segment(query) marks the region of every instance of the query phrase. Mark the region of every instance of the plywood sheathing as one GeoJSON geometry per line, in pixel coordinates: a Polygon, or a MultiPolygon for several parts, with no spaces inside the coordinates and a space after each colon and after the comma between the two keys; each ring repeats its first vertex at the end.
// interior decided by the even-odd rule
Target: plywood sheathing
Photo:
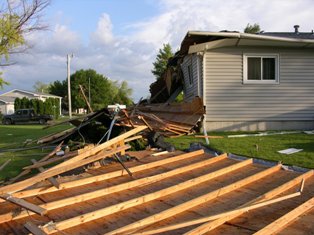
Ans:
{"type": "MultiPolygon", "coordinates": [[[[279,168],[271,173],[269,169],[257,164],[247,164],[238,169],[196,185],[159,198],[103,217],[86,223],[82,222],[78,226],[74,226],[57,233],[79,234],[105,234],[146,218],[155,215],[158,219],[159,214],[199,197],[232,184],[259,173],[268,170],[270,173],[253,182],[226,193],[206,202],[201,202],[197,205],[156,223],[143,228],[136,232],[141,232],[162,226],[190,220],[236,208],[277,187],[297,177],[299,173],[284,171],[279,168]]],[[[91,212],[122,203],[129,200],[170,187],[203,175],[218,171],[238,163],[236,160],[225,158],[208,165],[197,168],[153,183],[132,188],[93,199],[49,211],[47,216],[32,215],[0,224],[0,234],[6,234],[14,228],[14,232],[20,234],[27,234],[24,224],[29,221],[37,225],[44,225],[52,220],[57,224],[63,221],[91,212]]],[[[310,176],[305,182],[304,193],[295,199],[285,201],[244,214],[216,228],[213,232],[226,234],[237,231],[237,234],[251,234],[277,219],[306,200],[313,195],[314,177],[310,176]]],[[[43,201],[47,203],[100,189],[133,181],[129,176],[123,175],[106,180],[90,183],[90,184],[43,194],[37,197],[32,196],[25,199],[39,206],[43,201]]],[[[203,154],[138,172],[133,174],[136,180],[159,174],[207,160],[211,156],[203,154]]],[[[173,153],[161,156],[142,158],[140,162],[127,162],[129,167],[173,157],[173,153]]],[[[89,171],[90,177],[122,169],[118,166],[108,166],[89,171]]],[[[168,232],[164,234],[182,234],[191,230],[197,226],[190,227],[168,232]]],[[[1,203],[1,214],[9,212],[14,208],[6,203],[1,203]]],[[[294,192],[299,188],[298,184],[282,194],[284,195],[294,192]]],[[[304,217],[310,216],[312,212],[308,212],[304,217]]],[[[302,235],[302,227],[297,229],[302,235]]],[[[61,186],[62,181],[60,177],[61,186]]]]}

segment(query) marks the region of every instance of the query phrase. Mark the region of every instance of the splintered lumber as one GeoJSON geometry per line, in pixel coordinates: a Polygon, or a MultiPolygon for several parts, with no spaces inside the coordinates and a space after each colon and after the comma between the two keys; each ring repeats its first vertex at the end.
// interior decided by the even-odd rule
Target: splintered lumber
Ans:
{"type": "Polygon", "coordinates": [[[48,178],[68,171],[85,165],[103,158],[120,152],[129,148],[131,146],[124,146],[122,147],[117,148],[114,150],[106,151],[98,153],[98,154],[88,158],[67,165],[61,166],[58,165],[58,167],[53,169],[52,168],[44,172],[40,173],[37,175],[14,184],[5,186],[0,188],[0,195],[6,193],[19,191],[38,182],[39,182],[48,178]]]}
{"type": "Polygon", "coordinates": [[[163,152],[159,152],[151,154],[153,156],[158,156],[170,153],[167,151],[161,151],[163,152]]]}
{"type": "Polygon", "coordinates": [[[39,227],[32,223],[32,222],[29,221],[23,226],[27,229],[33,234],[36,235],[47,235],[46,233],[42,231],[39,227]]]}
{"type": "Polygon", "coordinates": [[[37,214],[42,215],[46,214],[47,210],[36,205],[28,202],[22,199],[14,197],[8,194],[3,194],[5,195],[0,195],[1,198],[12,203],[17,205],[21,207],[31,211],[37,214]]]}
{"type": "Polygon", "coordinates": [[[6,165],[10,163],[11,159],[8,159],[5,163],[0,166],[0,171],[3,170],[6,165]]]}
{"type": "MultiPolygon", "coordinates": [[[[48,180],[51,184],[57,188],[59,188],[59,184],[57,180],[55,178],[51,177],[49,177],[48,180]]],[[[37,169],[41,172],[43,172],[46,170],[42,167],[40,165],[37,169]]],[[[31,160],[33,164],[35,164],[38,162],[34,159],[31,160]]]]}
{"type": "Polygon", "coordinates": [[[298,217],[310,210],[314,207],[314,197],[311,198],[296,208],[281,217],[265,227],[254,234],[255,235],[270,235],[278,233],[280,231],[285,228],[285,226],[292,222],[298,217]]]}
{"type": "Polygon", "coordinates": [[[131,137],[124,140],[125,143],[135,140],[143,138],[142,135],[136,135],[138,136],[131,137]]]}
{"type": "MultiPolygon", "coordinates": [[[[63,141],[58,145],[57,145],[53,151],[48,154],[38,161],[39,163],[42,162],[46,161],[47,160],[54,155],[59,151],[60,151],[63,143],[63,141]]],[[[25,169],[25,170],[20,173],[20,174],[13,178],[8,181],[7,183],[10,184],[14,182],[23,176],[24,176],[30,173],[31,171],[31,169],[25,169]]]]}
{"type": "MultiPolygon", "coordinates": [[[[301,195],[301,192],[298,192],[287,195],[274,199],[255,204],[237,209],[224,212],[221,213],[208,216],[193,220],[187,221],[180,223],[167,226],[166,226],[152,230],[147,230],[140,233],[138,234],[143,234],[148,235],[162,233],[168,231],[176,230],[177,229],[194,225],[206,222],[223,217],[235,214],[239,212],[243,212],[244,213],[254,209],[260,208],[269,205],[286,200],[296,197],[301,195]]],[[[265,235],[268,234],[267,232],[265,235]]]]}
{"type": "MultiPolygon", "coordinates": [[[[129,208],[143,204],[174,193],[197,185],[205,182],[209,180],[228,173],[250,164],[252,164],[252,159],[248,159],[248,160],[237,163],[207,174],[183,182],[176,185],[171,186],[167,188],[135,198],[104,208],[84,214],[62,221],[53,224],[52,226],[49,224],[42,227],[43,231],[49,234],[55,232],[73,227],[80,224],[84,223],[118,212],[125,210],[129,208]]],[[[193,203],[195,204],[203,202],[204,199],[193,203]]],[[[215,196],[219,195],[216,191],[215,196]]],[[[157,217],[159,218],[160,213],[157,217]]],[[[235,187],[234,185],[231,187],[235,187]]]]}
{"type": "MultiPolygon", "coordinates": [[[[196,156],[204,154],[204,150],[199,150],[179,155],[174,157],[170,157],[162,160],[156,161],[141,165],[135,166],[128,169],[134,173],[146,170],[165,165],[182,160],[188,159],[196,156]]],[[[77,180],[66,182],[60,184],[60,189],[67,189],[80,186],[89,184],[91,183],[109,179],[120,176],[126,175],[128,173],[124,170],[120,170],[112,172],[103,174],[85,178],[77,180]]],[[[12,194],[13,196],[18,197],[27,197],[58,191],[55,187],[48,187],[44,186],[46,187],[41,187],[18,192],[12,194]]],[[[1,198],[0,201],[1,203],[1,198]]]]}
{"type": "Polygon", "coordinates": [[[28,170],[34,169],[47,165],[64,160],[74,156],[78,154],[74,152],[75,153],[70,153],[65,155],[61,157],[58,157],[52,158],[46,161],[39,161],[35,163],[32,165],[24,167],[23,169],[28,170]]]}
{"type": "Polygon", "coordinates": [[[96,156],[89,157],[90,156],[96,154],[105,149],[113,145],[118,143],[123,140],[147,128],[146,126],[140,126],[138,127],[111,139],[106,142],[76,156],[56,166],[51,168],[46,171],[28,179],[19,182],[14,184],[5,186],[0,188],[0,194],[11,193],[24,189],[36,183],[46,179],[52,176],[54,176],[76,168],[90,163],[98,160],[102,158],[122,151],[127,149],[129,147],[120,147],[115,150],[107,151],[95,157],[96,156]],[[88,157],[90,158],[88,159],[83,159],[88,157]]]}
{"type": "MultiPolygon", "coordinates": [[[[202,167],[209,165],[227,158],[227,154],[224,154],[219,156],[202,161],[186,166],[174,169],[170,171],[147,177],[135,180],[106,188],[101,189],[75,196],[66,198],[40,205],[43,208],[49,210],[47,211],[60,208],[84,201],[90,200],[95,198],[102,197],[109,194],[117,192],[135,187],[139,187],[159,181],[163,180],[169,177],[186,172],[202,167]]],[[[14,219],[19,219],[31,215],[31,213],[22,212],[18,215],[14,215],[14,212],[9,213],[0,215],[0,223],[7,222],[14,219]]]]}
{"type": "Polygon", "coordinates": [[[110,232],[106,233],[107,235],[118,234],[131,234],[145,226],[151,225],[160,221],[171,217],[175,215],[188,210],[194,207],[223,195],[249,184],[280,170],[281,165],[277,165],[272,167],[233,183],[203,195],[163,211],[159,213],[145,218],[110,232]]]}
{"type": "MultiPolygon", "coordinates": [[[[265,201],[266,200],[270,199],[291,188],[302,182],[302,180],[306,180],[314,174],[314,170],[311,170],[289,181],[266,193],[255,199],[250,201],[239,207],[240,208],[249,205],[265,201]]],[[[214,220],[204,224],[188,232],[187,234],[191,235],[192,234],[203,234],[216,228],[228,221],[229,221],[243,214],[244,213],[240,212],[239,213],[214,220]]]]}

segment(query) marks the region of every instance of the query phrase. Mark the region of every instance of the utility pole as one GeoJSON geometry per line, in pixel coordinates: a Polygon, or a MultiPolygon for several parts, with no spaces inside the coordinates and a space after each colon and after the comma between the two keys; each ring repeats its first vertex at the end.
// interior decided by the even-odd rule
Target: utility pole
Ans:
{"type": "Polygon", "coordinates": [[[71,95],[71,91],[70,74],[70,62],[72,57],[73,59],[73,54],[67,54],[67,73],[68,89],[68,97],[69,113],[69,117],[72,118],[72,112],[71,95]]]}
{"type": "Polygon", "coordinates": [[[91,106],[91,99],[90,86],[90,76],[89,78],[89,103],[91,106]]]}

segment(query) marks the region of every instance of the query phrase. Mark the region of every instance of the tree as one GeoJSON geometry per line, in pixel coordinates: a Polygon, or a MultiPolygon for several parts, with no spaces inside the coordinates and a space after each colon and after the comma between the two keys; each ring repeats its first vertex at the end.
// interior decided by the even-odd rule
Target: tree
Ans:
{"type": "MultiPolygon", "coordinates": [[[[84,92],[87,97],[89,96],[89,80],[90,82],[90,89],[91,105],[94,110],[98,110],[105,107],[110,104],[118,103],[123,104],[129,105],[133,102],[130,97],[132,93],[132,89],[128,88],[127,82],[123,81],[120,85],[117,81],[112,81],[103,75],[99,74],[94,70],[90,69],[86,70],[81,70],[77,71],[70,76],[71,82],[71,87],[72,109],[87,108],[87,105],[80,90],[79,85],[83,87],[84,92]]],[[[57,95],[63,97],[62,102],[62,108],[68,109],[68,104],[67,81],[66,80],[62,81],[56,81],[51,84],[49,89],[51,94],[57,95]]]]}
{"type": "Polygon", "coordinates": [[[169,57],[170,58],[174,55],[172,51],[172,49],[169,43],[165,44],[163,44],[163,48],[161,49],[159,49],[159,53],[157,54],[155,62],[153,62],[153,67],[155,67],[151,71],[154,75],[156,78],[156,80],[162,79],[164,73],[166,70],[169,57]]]}
{"type": "Polygon", "coordinates": [[[34,89],[34,91],[44,93],[49,93],[49,85],[44,83],[40,81],[36,81],[33,87],[34,89]]]}
{"type": "Polygon", "coordinates": [[[248,23],[245,29],[244,28],[244,33],[249,33],[253,34],[258,33],[261,31],[259,24],[255,23],[256,24],[252,25],[248,23]]]}
{"type": "MultiPolygon", "coordinates": [[[[7,66],[13,64],[9,60],[10,55],[14,53],[20,53],[25,51],[28,47],[25,40],[25,36],[29,33],[40,30],[44,29],[46,27],[42,24],[40,16],[42,12],[49,4],[49,0],[8,0],[0,5],[0,66],[7,66]]],[[[5,84],[9,84],[4,81],[2,77],[0,77],[0,89],[5,84]]]]}

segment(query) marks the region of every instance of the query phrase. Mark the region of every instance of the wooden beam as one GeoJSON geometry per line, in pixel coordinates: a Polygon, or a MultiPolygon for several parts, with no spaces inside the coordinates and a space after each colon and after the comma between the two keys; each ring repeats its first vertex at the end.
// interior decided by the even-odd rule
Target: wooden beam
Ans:
{"type": "Polygon", "coordinates": [[[42,231],[39,227],[32,223],[32,222],[29,221],[23,226],[27,229],[33,234],[36,235],[48,235],[43,231],[42,231]]]}
{"type": "MultiPolygon", "coordinates": [[[[313,170],[311,170],[299,176],[268,192],[255,199],[250,201],[246,203],[240,207],[239,208],[249,205],[265,201],[266,200],[270,199],[291,188],[297,185],[304,179],[304,180],[312,176],[314,172],[313,170]]],[[[233,215],[218,219],[204,224],[194,229],[194,231],[198,231],[198,234],[203,234],[216,228],[228,221],[229,221],[243,214],[244,213],[240,212],[233,215]]]]}
{"type": "Polygon", "coordinates": [[[244,213],[249,211],[255,209],[269,205],[289,199],[296,197],[301,195],[301,192],[297,192],[292,194],[287,195],[274,199],[268,200],[263,202],[248,206],[228,211],[213,215],[207,216],[193,220],[187,221],[180,223],[174,224],[151,230],[148,230],[137,233],[138,234],[143,234],[148,235],[161,233],[178,229],[210,221],[216,219],[235,214],[239,212],[244,212],[244,213]]]}
{"type": "Polygon", "coordinates": [[[79,87],[85,101],[87,105],[90,112],[91,113],[93,113],[93,110],[88,100],[87,99],[84,91],[82,85],[79,84],[79,87]]]}
{"type": "MultiPolygon", "coordinates": [[[[48,210],[52,210],[60,208],[71,205],[77,203],[93,199],[100,197],[117,192],[129,189],[135,187],[142,186],[156,182],[173,176],[179,174],[202,167],[204,167],[227,158],[227,154],[224,154],[219,156],[202,161],[186,166],[175,169],[170,171],[147,177],[116,185],[110,187],[97,190],[85,193],[75,196],[62,199],[44,204],[40,205],[42,207],[48,210]]],[[[22,212],[18,215],[14,215],[14,212],[4,214],[0,215],[0,223],[8,222],[8,221],[22,218],[31,215],[31,213],[22,212]]]]}
{"type": "Polygon", "coordinates": [[[196,206],[200,205],[218,197],[233,191],[246,185],[250,183],[254,182],[275,172],[281,169],[281,165],[277,165],[267,169],[255,174],[233,183],[193,199],[176,206],[163,211],[159,213],[145,218],[110,232],[105,235],[120,234],[131,234],[136,231],[137,231],[143,227],[156,223],[160,221],[171,217],[175,215],[188,210],[196,206]]]}
{"type": "Polygon", "coordinates": [[[158,156],[170,153],[167,151],[163,151],[161,152],[157,152],[150,155],[154,156],[158,156]]]}
{"type": "MultiPolygon", "coordinates": [[[[175,162],[183,160],[203,154],[204,154],[204,150],[199,150],[179,155],[174,157],[170,157],[162,160],[156,161],[141,165],[130,167],[129,170],[134,173],[142,171],[169,164],[175,162]]],[[[112,178],[122,176],[128,174],[125,170],[119,170],[117,171],[111,172],[103,174],[72,181],[66,182],[60,184],[60,189],[66,189],[80,186],[112,178]]],[[[54,187],[49,187],[46,186],[18,192],[12,194],[13,196],[21,198],[54,192],[59,190],[54,187]]],[[[1,203],[1,198],[0,201],[1,203]]]]}
{"type": "MultiPolygon", "coordinates": [[[[248,160],[240,162],[224,168],[183,182],[155,192],[151,193],[135,198],[104,208],[94,211],[78,216],[62,221],[56,223],[51,226],[48,225],[41,228],[47,233],[52,233],[73,227],[77,225],[101,218],[108,215],[125,210],[129,208],[143,204],[174,193],[197,185],[204,182],[217,177],[238,169],[247,165],[252,164],[252,159],[248,159],[248,160]]],[[[204,202],[202,200],[198,203],[204,202]]],[[[215,195],[217,196],[217,191],[215,195]]]]}
{"type": "MultiPolygon", "coordinates": [[[[41,159],[40,158],[39,162],[43,162],[47,160],[51,157],[56,154],[56,152],[60,151],[63,143],[63,141],[57,146],[56,146],[54,150],[45,156],[41,159]]],[[[25,169],[27,170],[22,171],[20,174],[15,177],[10,179],[7,183],[10,184],[14,182],[23,176],[24,176],[30,173],[32,171],[29,169],[25,169]]]]}
{"type": "Polygon", "coordinates": [[[98,160],[107,156],[110,156],[116,153],[118,153],[129,148],[130,148],[130,146],[126,146],[124,147],[120,147],[114,150],[107,151],[101,152],[93,156],[70,164],[52,169],[52,168],[46,171],[32,177],[16,183],[14,184],[8,185],[0,188],[0,195],[9,192],[15,192],[21,190],[41,181],[42,181],[48,178],[68,171],[85,165],[98,160]]]}
{"type": "Polygon", "coordinates": [[[205,138],[216,139],[225,138],[222,136],[212,136],[198,135],[193,136],[196,138],[205,138]]]}
{"type": "Polygon", "coordinates": [[[5,163],[0,166],[0,171],[3,170],[6,165],[10,163],[11,159],[9,159],[5,162],[3,162],[5,163]]]}
{"type": "MultiPolygon", "coordinates": [[[[54,186],[57,188],[59,188],[60,185],[57,180],[53,177],[49,177],[47,180],[54,186]]],[[[36,168],[41,172],[44,172],[45,170],[44,168],[40,166],[41,167],[36,168]]],[[[34,159],[31,159],[31,161],[34,165],[35,164],[38,162],[34,159]]]]}
{"type": "Polygon", "coordinates": [[[136,135],[138,136],[131,137],[124,140],[125,143],[135,140],[143,138],[143,136],[141,135],[136,135]]]}
{"type": "Polygon", "coordinates": [[[47,210],[36,205],[28,202],[22,199],[14,197],[8,194],[3,194],[5,195],[0,195],[1,198],[12,203],[17,205],[21,207],[31,211],[37,214],[42,215],[46,214],[47,210]]]}
{"type": "Polygon", "coordinates": [[[311,198],[296,208],[281,217],[265,227],[254,234],[255,235],[269,235],[276,234],[283,229],[290,223],[294,221],[295,219],[308,211],[310,211],[314,206],[314,197],[311,198]]]}
{"type": "Polygon", "coordinates": [[[67,159],[71,157],[73,157],[73,155],[71,154],[66,154],[65,156],[52,158],[48,160],[43,162],[41,161],[42,162],[37,162],[32,165],[24,167],[23,169],[26,170],[36,169],[40,167],[44,166],[57,162],[67,159]]]}

